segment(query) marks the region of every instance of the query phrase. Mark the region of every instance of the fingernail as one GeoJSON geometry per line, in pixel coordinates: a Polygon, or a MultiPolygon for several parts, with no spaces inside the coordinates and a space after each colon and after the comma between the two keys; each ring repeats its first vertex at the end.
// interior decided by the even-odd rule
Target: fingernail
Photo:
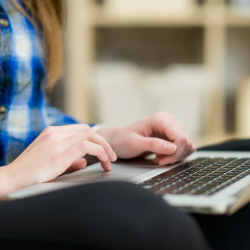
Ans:
{"type": "Polygon", "coordinates": [[[176,152],[177,148],[178,147],[174,144],[170,143],[166,144],[165,143],[165,148],[169,150],[170,151],[176,152]]]}
{"type": "Polygon", "coordinates": [[[107,172],[111,171],[111,169],[112,169],[109,165],[106,169],[107,172]]]}

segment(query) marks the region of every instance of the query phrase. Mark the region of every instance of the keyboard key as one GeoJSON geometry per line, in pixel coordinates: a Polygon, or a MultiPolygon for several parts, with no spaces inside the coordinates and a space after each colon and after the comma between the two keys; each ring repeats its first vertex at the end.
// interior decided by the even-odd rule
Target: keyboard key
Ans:
{"type": "Polygon", "coordinates": [[[196,195],[201,194],[210,195],[215,193],[227,186],[232,184],[248,175],[250,172],[250,158],[197,158],[197,159],[184,163],[173,169],[144,182],[145,183],[140,184],[147,189],[160,194],[165,194],[169,193],[174,194],[189,194],[196,195]]]}

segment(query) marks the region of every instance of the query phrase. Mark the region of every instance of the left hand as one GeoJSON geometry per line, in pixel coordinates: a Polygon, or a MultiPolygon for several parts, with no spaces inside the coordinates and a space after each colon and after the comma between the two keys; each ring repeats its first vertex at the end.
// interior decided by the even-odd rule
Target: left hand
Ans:
{"type": "Polygon", "coordinates": [[[167,113],[163,112],[159,112],[143,120],[126,127],[120,128],[101,128],[98,133],[102,135],[109,143],[119,158],[126,159],[137,157],[150,153],[156,153],[155,163],[161,166],[175,163],[184,159],[195,150],[194,146],[188,137],[177,124],[175,120],[167,113]]]}

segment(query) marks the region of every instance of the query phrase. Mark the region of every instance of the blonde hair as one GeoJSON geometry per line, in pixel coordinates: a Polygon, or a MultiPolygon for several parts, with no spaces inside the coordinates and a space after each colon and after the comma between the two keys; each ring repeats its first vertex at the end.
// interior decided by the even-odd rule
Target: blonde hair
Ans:
{"type": "Polygon", "coordinates": [[[46,47],[47,57],[47,71],[48,85],[48,89],[51,89],[62,74],[62,59],[63,55],[62,48],[62,34],[61,30],[62,20],[62,0],[21,0],[21,1],[25,8],[16,0],[12,0],[19,11],[30,19],[34,24],[38,22],[41,27],[44,34],[44,39],[46,47]]]}

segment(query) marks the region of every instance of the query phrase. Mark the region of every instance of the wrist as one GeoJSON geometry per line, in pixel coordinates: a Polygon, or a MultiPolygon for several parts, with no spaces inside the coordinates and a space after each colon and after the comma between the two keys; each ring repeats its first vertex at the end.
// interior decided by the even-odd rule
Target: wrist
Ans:
{"type": "Polygon", "coordinates": [[[118,128],[111,128],[99,127],[97,131],[96,132],[104,138],[105,138],[108,143],[112,146],[112,140],[117,132],[118,128]]]}
{"type": "Polygon", "coordinates": [[[3,198],[7,198],[9,194],[23,188],[33,184],[26,181],[24,173],[19,173],[19,171],[17,167],[14,165],[10,164],[0,168],[0,184],[1,182],[0,189],[0,199],[3,198]]]}
{"type": "Polygon", "coordinates": [[[8,197],[8,194],[17,190],[18,188],[18,186],[13,177],[12,169],[7,165],[8,166],[1,167],[0,170],[0,184],[1,182],[0,191],[0,199],[4,199],[8,197]]]}
{"type": "Polygon", "coordinates": [[[119,159],[120,157],[120,141],[121,128],[105,128],[103,127],[99,129],[97,133],[103,137],[109,144],[113,150],[116,154],[119,159]]]}

